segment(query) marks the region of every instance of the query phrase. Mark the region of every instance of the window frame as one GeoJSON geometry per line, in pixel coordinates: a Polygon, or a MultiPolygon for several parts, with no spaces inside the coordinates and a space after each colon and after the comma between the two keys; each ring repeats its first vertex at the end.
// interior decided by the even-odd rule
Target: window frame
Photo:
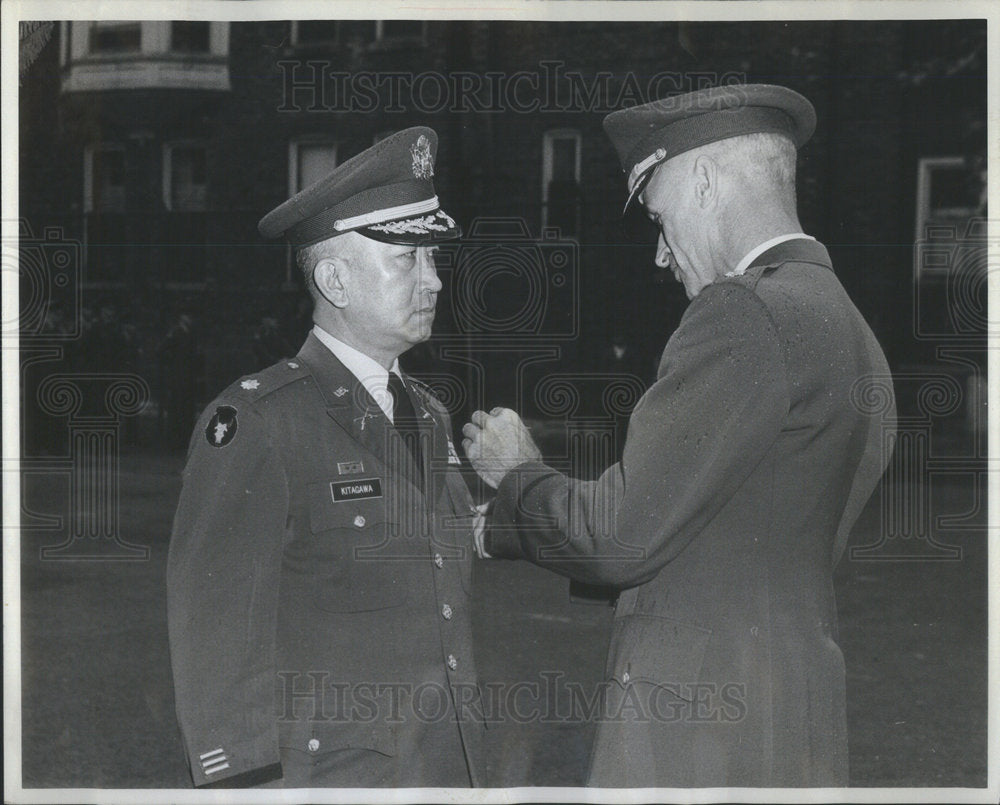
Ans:
{"type": "MultiPolygon", "coordinates": [[[[554,159],[554,143],[559,140],[569,139],[575,142],[574,179],[578,188],[582,188],[582,134],[579,129],[567,128],[557,128],[548,130],[543,133],[542,147],[541,208],[541,226],[543,230],[550,227],[549,218],[549,187],[553,179],[554,159]]],[[[582,203],[577,203],[577,219],[574,233],[561,233],[567,235],[578,236],[581,223],[579,219],[582,203]]]]}
{"type": "Polygon", "coordinates": [[[345,46],[341,27],[343,22],[373,22],[375,26],[373,38],[364,42],[365,47],[389,46],[399,44],[413,44],[426,45],[427,39],[427,21],[414,19],[375,20],[359,19],[340,19],[335,21],[337,25],[334,38],[302,42],[300,36],[300,25],[304,22],[316,22],[325,20],[291,20],[289,40],[291,46],[301,48],[328,46],[345,46]],[[385,23],[398,21],[419,23],[420,29],[419,33],[408,35],[394,35],[386,36],[385,31],[385,23]]]}
{"type": "Polygon", "coordinates": [[[194,58],[205,57],[212,55],[213,51],[213,33],[212,22],[205,20],[170,20],[166,32],[166,49],[168,53],[194,58]],[[179,50],[174,47],[174,26],[178,23],[200,23],[206,26],[206,45],[204,50],[179,50]]]}
{"type": "Polygon", "coordinates": [[[311,146],[324,145],[332,147],[334,156],[334,166],[340,165],[340,148],[341,144],[338,138],[327,135],[313,134],[295,137],[289,140],[288,161],[288,192],[290,197],[304,188],[299,186],[301,150],[303,146],[311,146]]]}
{"type": "Polygon", "coordinates": [[[965,157],[957,155],[918,157],[915,222],[915,240],[919,242],[927,237],[928,226],[936,221],[944,223],[968,219],[976,216],[977,208],[973,206],[963,207],[952,207],[932,209],[931,202],[933,191],[933,174],[936,169],[947,168],[962,169],[968,167],[965,157]]]}
{"type": "Polygon", "coordinates": [[[127,198],[124,198],[127,185],[124,175],[122,179],[123,209],[119,210],[110,208],[97,207],[95,203],[94,187],[94,157],[96,153],[107,152],[121,153],[123,162],[123,174],[126,170],[125,161],[126,150],[124,144],[110,141],[91,144],[84,146],[83,205],[84,214],[111,214],[123,212],[127,204],[127,198]]]}
{"type": "Polygon", "coordinates": [[[142,54],[145,41],[145,27],[141,20],[92,20],[87,24],[86,31],[85,53],[90,58],[119,58],[125,56],[137,56],[142,54]],[[99,50],[94,48],[94,32],[102,28],[109,30],[118,29],[135,26],[138,30],[138,41],[135,49],[127,49],[99,50]]]}
{"type": "Polygon", "coordinates": [[[161,181],[162,199],[165,209],[169,212],[191,213],[208,211],[210,207],[208,197],[209,183],[209,153],[206,140],[197,139],[181,139],[164,142],[162,148],[162,174],[161,181]],[[175,210],[173,204],[173,178],[172,174],[173,162],[173,152],[180,148],[190,148],[195,147],[203,149],[205,156],[205,206],[199,210],[175,210]]]}

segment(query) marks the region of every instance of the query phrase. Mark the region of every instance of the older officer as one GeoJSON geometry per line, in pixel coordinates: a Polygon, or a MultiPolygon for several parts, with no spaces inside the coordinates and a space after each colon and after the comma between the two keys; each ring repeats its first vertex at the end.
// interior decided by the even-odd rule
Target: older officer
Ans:
{"type": "Polygon", "coordinates": [[[482,786],[481,721],[470,634],[471,498],[458,468],[447,413],[427,388],[400,373],[397,356],[430,336],[440,282],[434,269],[430,242],[458,237],[459,229],[438,203],[432,180],[437,137],[429,128],[411,128],[385,139],[271,211],[258,225],[264,237],[286,236],[294,246],[314,303],[314,328],[298,355],[234,383],[203,413],[192,439],[170,546],[168,566],[168,619],[178,718],[195,786],[246,787],[280,779],[283,786],[482,786]]]}
{"type": "Polygon", "coordinates": [[[873,377],[888,385],[888,366],[874,336],[836,278],[826,248],[801,231],[795,208],[794,177],[796,151],[814,131],[815,114],[808,100],[782,86],[748,85],[705,90],[610,114],[604,124],[628,174],[630,200],[637,197],[659,230],[656,264],[673,270],[692,302],[663,352],[656,382],[633,410],[622,460],[595,482],[574,481],[546,466],[515,412],[474,413],[463,442],[475,468],[498,491],[485,547],[493,556],[524,558],[569,577],[620,587],[607,665],[607,685],[588,780],[594,786],[840,786],[848,783],[844,662],[839,648],[832,574],[852,525],[885,468],[887,434],[852,403],[852,394],[873,377]]]}

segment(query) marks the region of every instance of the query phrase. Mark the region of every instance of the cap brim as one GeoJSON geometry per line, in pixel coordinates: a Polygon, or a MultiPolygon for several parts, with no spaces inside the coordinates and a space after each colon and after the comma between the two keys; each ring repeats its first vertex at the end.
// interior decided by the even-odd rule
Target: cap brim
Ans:
{"type": "Polygon", "coordinates": [[[460,238],[462,234],[461,228],[443,209],[431,213],[407,217],[360,228],[355,231],[364,236],[381,242],[403,245],[416,245],[424,243],[454,240],[460,238]]]}

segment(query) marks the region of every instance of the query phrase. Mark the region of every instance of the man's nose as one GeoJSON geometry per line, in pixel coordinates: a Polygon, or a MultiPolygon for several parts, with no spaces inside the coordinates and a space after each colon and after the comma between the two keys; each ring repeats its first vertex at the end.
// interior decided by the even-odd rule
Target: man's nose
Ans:
{"type": "Polygon", "coordinates": [[[425,247],[418,247],[417,251],[420,258],[420,286],[422,292],[437,293],[442,289],[442,283],[437,273],[432,249],[425,247]]]}
{"type": "Polygon", "coordinates": [[[655,264],[661,268],[668,268],[671,263],[672,253],[670,249],[667,245],[662,234],[658,235],[657,248],[655,258],[655,264]]]}

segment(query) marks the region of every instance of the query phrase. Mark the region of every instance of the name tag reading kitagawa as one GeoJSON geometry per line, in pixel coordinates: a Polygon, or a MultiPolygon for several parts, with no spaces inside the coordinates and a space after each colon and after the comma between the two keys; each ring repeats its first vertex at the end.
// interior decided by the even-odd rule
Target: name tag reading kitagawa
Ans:
{"type": "Polygon", "coordinates": [[[340,502],[371,498],[379,498],[383,496],[380,478],[368,478],[366,479],[356,479],[348,481],[334,481],[330,483],[333,501],[340,502]]]}

